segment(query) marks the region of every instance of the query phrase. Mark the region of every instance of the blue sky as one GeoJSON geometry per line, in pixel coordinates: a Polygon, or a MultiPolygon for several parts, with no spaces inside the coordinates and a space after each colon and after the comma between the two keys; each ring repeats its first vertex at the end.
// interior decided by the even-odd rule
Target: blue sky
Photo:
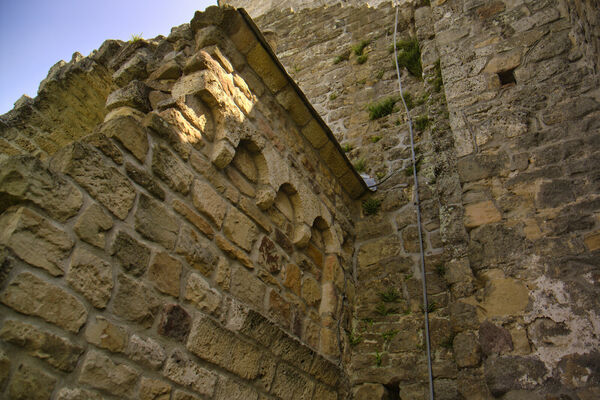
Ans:
{"type": "Polygon", "coordinates": [[[99,47],[105,39],[129,40],[133,34],[140,34],[145,38],[151,38],[161,34],[167,36],[171,27],[188,22],[192,19],[195,10],[203,10],[210,5],[216,5],[216,0],[174,0],[170,1],[110,0],[95,1],[87,0],[0,0],[0,115],[13,108],[13,104],[23,93],[35,98],[39,82],[45,78],[50,67],[60,60],[69,61],[76,50],[85,56],[99,47]]]}

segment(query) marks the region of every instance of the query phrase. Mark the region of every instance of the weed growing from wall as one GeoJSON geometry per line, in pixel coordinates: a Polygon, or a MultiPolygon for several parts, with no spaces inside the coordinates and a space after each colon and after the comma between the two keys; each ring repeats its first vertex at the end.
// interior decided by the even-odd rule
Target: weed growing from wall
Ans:
{"type": "Polygon", "coordinates": [[[369,116],[370,120],[373,120],[381,118],[390,114],[393,112],[395,103],[398,101],[398,97],[389,97],[378,102],[369,104],[367,108],[369,112],[369,116]]]}
{"type": "MultiPolygon", "coordinates": [[[[396,43],[397,57],[398,63],[400,68],[406,68],[410,74],[419,79],[422,79],[422,69],[420,48],[417,38],[406,40],[401,40],[396,43]]],[[[393,53],[394,49],[393,44],[390,49],[390,53],[393,53]]]]}
{"type": "Polygon", "coordinates": [[[367,215],[372,215],[377,214],[380,208],[382,201],[383,200],[373,198],[369,198],[369,199],[363,201],[362,205],[364,214],[367,215]]]}

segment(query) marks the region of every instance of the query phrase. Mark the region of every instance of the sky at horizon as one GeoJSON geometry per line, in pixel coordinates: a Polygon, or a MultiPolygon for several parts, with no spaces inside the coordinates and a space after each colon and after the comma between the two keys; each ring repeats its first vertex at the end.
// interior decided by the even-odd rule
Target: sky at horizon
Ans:
{"type": "Polygon", "coordinates": [[[166,1],[114,0],[94,1],[56,0],[52,1],[30,0],[6,1],[0,2],[0,115],[12,110],[14,103],[24,94],[35,98],[39,84],[47,75],[50,68],[61,60],[69,61],[75,51],[86,56],[108,39],[128,40],[134,35],[140,35],[145,38],[152,38],[161,34],[167,37],[171,28],[190,21],[196,10],[202,10],[211,5],[216,5],[217,0],[180,0],[166,1]]]}

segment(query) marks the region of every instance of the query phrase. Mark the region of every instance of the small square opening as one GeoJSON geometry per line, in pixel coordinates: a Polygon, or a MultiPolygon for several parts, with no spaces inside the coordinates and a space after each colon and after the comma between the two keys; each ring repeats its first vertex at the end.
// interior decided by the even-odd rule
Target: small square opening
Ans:
{"type": "Polygon", "coordinates": [[[498,76],[500,81],[501,86],[512,85],[516,84],[516,80],[514,74],[514,69],[511,69],[506,71],[498,72],[498,76]]]}

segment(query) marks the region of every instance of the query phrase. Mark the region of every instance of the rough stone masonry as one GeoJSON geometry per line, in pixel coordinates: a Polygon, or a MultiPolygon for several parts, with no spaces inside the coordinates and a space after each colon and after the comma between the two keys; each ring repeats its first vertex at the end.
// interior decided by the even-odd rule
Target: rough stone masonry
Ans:
{"type": "Polygon", "coordinates": [[[257,25],[241,10],[211,7],[165,37],[128,42],[108,41],[88,57],[78,55],[53,67],[35,99],[20,98],[14,110],[0,117],[0,394],[8,399],[427,399],[427,382],[418,240],[412,176],[415,167],[419,178],[436,399],[595,399],[600,397],[600,329],[598,285],[600,262],[600,31],[600,6],[596,0],[479,1],[471,0],[401,1],[398,29],[403,83],[416,133],[417,166],[412,166],[406,120],[398,99],[393,52],[394,9],[392,2],[294,0],[254,2],[222,1],[247,8],[257,25]],[[357,171],[383,182],[370,193],[357,171]]]}

